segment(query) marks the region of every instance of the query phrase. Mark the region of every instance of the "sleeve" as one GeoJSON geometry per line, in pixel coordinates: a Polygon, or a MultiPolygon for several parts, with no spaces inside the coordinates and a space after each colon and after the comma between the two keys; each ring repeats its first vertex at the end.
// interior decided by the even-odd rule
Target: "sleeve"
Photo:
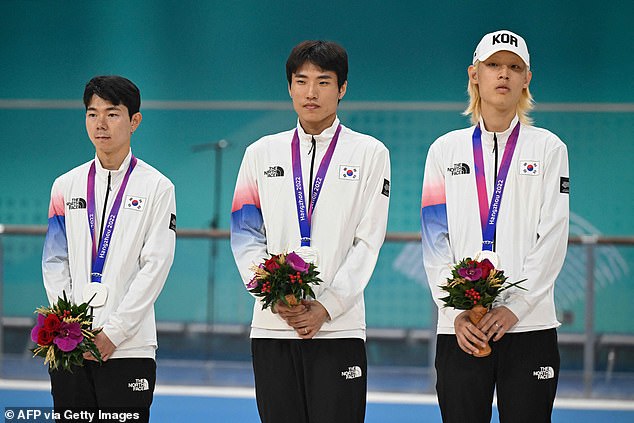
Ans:
{"type": "Polygon", "coordinates": [[[110,315],[107,322],[104,326],[103,331],[113,343],[117,346],[137,332],[146,316],[152,312],[154,304],[163,288],[173,261],[175,248],[176,235],[175,228],[176,210],[174,186],[170,183],[169,188],[158,194],[152,212],[151,220],[140,254],[139,261],[140,269],[115,312],[110,315]]]}
{"type": "Polygon", "coordinates": [[[326,309],[333,320],[348,310],[357,300],[367,285],[372,274],[378,258],[379,251],[384,241],[386,232],[389,201],[390,165],[389,151],[381,143],[381,148],[377,149],[371,160],[371,171],[364,189],[363,198],[365,202],[362,213],[362,217],[356,229],[353,244],[339,269],[336,273],[331,284],[321,293],[318,300],[326,309]]]}
{"type": "Polygon", "coordinates": [[[65,217],[65,203],[59,180],[56,180],[52,187],[48,215],[48,224],[46,236],[43,249],[42,262],[42,273],[44,285],[49,303],[53,304],[65,291],[69,299],[72,301],[71,283],[65,217]]]}
{"type": "Polygon", "coordinates": [[[539,221],[537,231],[537,242],[526,257],[519,280],[526,280],[522,284],[526,291],[514,289],[499,303],[508,307],[521,321],[530,311],[537,302],[554,289],[554,283],[564,263],[567,249],[569,226],[569,174],[567,149],[566,145],[562,143],[547,156],[544,172],[544,188],[542,195],[539,221]]]}
{"type": "Polygon", "coordinates": [[[231,225],[231,248],[235,261],[244,284],[248,284],[254,273],[249,269],[254,263],[258,263],[267,256],[266,235],[260,203],[254,158],[251,148],[247,148],[238,175],[232,204],[231,225]]]}
{"type": "Polygon", "coordinates": [[[421,234],[423,262],[433,299],[437,306],[440,313],[444,314],[452,323],[461,311],[445,307],[440,298],[444,295],[439,286],[444,283],[447,278],[451,277],[451,266],[456,262],[450,246],[448,224],[445,182],[442,159],[438,150],[438,143],[434,143],[429,149],[425,165],[421,205],[421,234]]]}

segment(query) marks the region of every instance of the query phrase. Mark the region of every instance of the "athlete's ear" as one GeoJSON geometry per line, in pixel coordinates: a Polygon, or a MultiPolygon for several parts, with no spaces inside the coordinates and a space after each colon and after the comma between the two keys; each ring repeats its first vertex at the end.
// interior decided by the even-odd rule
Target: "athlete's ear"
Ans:
{"type": "Polygon", "coordinates": [[[135,133],[134,132],[138,127],[142,120],[142,115],[140,112],[136,112],[131,118],[131,133],[135,133]]]}
{"type": "Polygon", "coordinates": [[[477,69],[474,65],[470,65],[467,70],[468,72],[469,79],[471,83],[476,84],[478,83],[477,69]]]}
{"type": "Polygon", "coordinates": [[[345,96],[347,89],[347,81],[345,81],[339,89],[338,100],[340,100],[345,96]]]}
{"type": "Polygon", "coordinates": [[[532,72],[529,70],[527,71],[526,80],[523,88],[526,89],[529,87],[530,82],[532,78],[532,72]]]}

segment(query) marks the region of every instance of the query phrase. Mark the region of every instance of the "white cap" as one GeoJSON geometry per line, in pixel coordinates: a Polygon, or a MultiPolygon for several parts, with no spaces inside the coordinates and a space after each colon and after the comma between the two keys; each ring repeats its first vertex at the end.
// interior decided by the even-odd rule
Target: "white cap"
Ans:
{"type": "Polygon", "coordinates": [[[481,40],[476,48],[473,57],[473,65],[478,61],[484,61],[498,51],[509,51],[518,55],[526,64],[530,69],[530,58],[527,45],[524,39],[520,36],[508,30],[500,30],[486,34],[481,40]]]}

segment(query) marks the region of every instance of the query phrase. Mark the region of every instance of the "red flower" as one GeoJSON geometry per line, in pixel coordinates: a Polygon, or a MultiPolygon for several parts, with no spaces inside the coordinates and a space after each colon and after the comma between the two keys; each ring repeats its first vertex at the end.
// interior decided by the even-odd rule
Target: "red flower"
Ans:
{"type": "Polygon", "coordinates": [[[49,314],[44,321],[43,328],[45,331],[54,333],[58,331],[60,331],[59,330],[61,326],[61,322],[59,318],[56,314],[49,314]]]}
{"type": "Polygon", "coordinates": [[[37,336],[37,342],[39,345],[46,346],[52,344],[53,341],[55,337],[55,333],[47,331],[45,328],[41,328],[38,333],[37,336]]]}
{"type": "Polygon", "coordinates": [[[280,268],[280,266],[277,260],[279,256],[272,256],[272,257],[267,260],[266,260],[264,264],[266,269],[270,272],[274,271],[280,268]]]}
{"type": "Polygon", "coordinates": [[[495,269],[494,268],[493,264],[487,259],[485,259],[480,262],[477,263],[477,268],[480,268],[482,271],[482,278],[485,279],[487,278],[491,270],[495,269]]]}

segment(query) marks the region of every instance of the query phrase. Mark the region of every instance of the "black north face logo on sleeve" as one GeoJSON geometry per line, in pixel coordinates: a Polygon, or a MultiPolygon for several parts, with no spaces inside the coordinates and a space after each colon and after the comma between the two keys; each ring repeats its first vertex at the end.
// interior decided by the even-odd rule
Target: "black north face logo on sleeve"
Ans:
{"type": "Polygon", "coordinates": [[[384,179],[383,187],[382,190],[382,194],[386,196],[387,197],[389,197],[390,191],[390,181],[386,179],[384,179]]]}
{"type": "Polygon", "coordinates": [[[567,194],[569,194],[569,177],[560,177],[560,193],[567,194]]]}
{"type": "Polygon", "coordinates": [[[174,230],[172,231],[176,232],[176,216],[175,214],[171,214],[170,219],[169,225],[169,229],[174,230]]]}

